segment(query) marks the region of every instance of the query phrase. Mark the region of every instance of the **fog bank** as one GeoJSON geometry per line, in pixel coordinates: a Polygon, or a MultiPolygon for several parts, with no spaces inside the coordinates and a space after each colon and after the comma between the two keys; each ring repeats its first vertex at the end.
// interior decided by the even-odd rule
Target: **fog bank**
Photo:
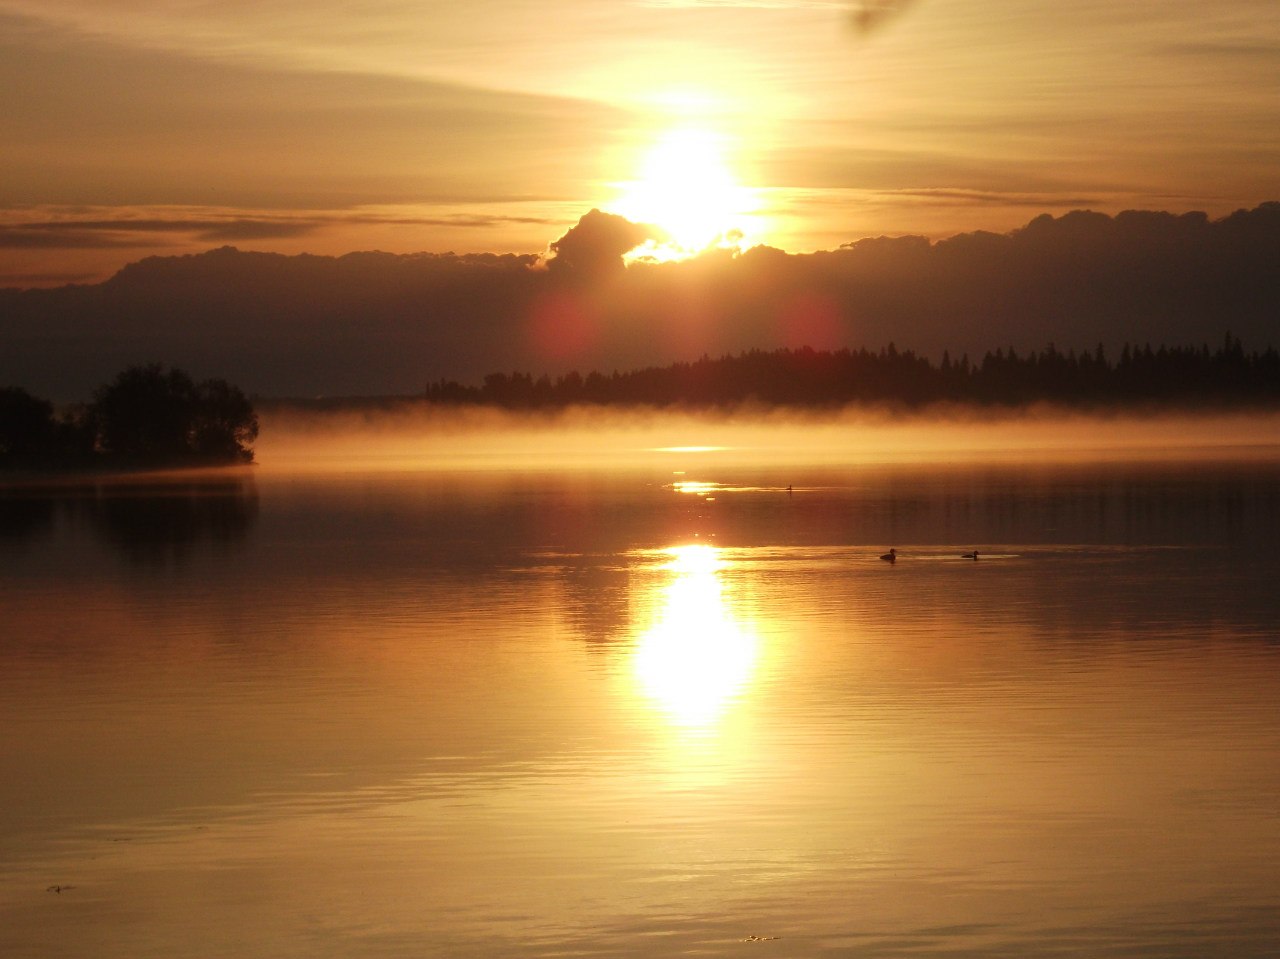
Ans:
{"type": "Polygon", "coordinates": [[[1034,462],[1256,459],[1280,461],[1280,412],[1083,414],[1043,406],[1016,413],[947,408],[909,414],[886,410],[850,409],[840,413],[747,410],[721,414],[577,407],[546,413],[522,413],[475,407],[454,408],[419,405],[378,412],[319,412],[280,407],[263,412],[256,456],[262,470],[311,472],[385,470],[553,470],[625,468],[684,469],[694,465],[760,467],[949,462],[1034,462]]]}

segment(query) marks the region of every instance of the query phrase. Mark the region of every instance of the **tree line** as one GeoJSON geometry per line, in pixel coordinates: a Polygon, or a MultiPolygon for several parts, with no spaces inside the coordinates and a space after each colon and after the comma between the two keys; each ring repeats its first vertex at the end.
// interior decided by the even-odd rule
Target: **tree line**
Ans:
{"type": "MultiPolygon", "coordinates": [[[[1099,344],[1094,350],[1061,352],[1055,345],[1020,355],[1012,348],[986,353],[978,363],[944,353],[940,363],[891,344],[875,353],[865,348],[822,351],[809,348],[762,350],[609,374],[571,372],[555,377],[518,372],[489,374],[478,387],[442,379],[427,386],[424,398],[437,404],[482,404],[510,408],[552,408],[576,404],[719,407],[751,404],[831,408],[853,403],[889,403],[914,406],[943,402],[1013,405],[1042,402],[1091,407],[1149,404],[1265,405],[1280,402],[1280,354],[1272,346],[1261,352],[1245,352],[1241,341],[1228,333],[1219,347],[1125,345],[1114,361],[1099,344]]],[[[255,407],[240,389],[219,378],[196,383],[186,372],[153,364],[128,368],[94,391],[92,401],[62,410],[18,387],[0,387],[0,468],[146,467],[251,463],[259,426],[255,407]]]]}
{"type": "Polygon", "coordinates": [[[945,402],[1011,405],[1044,402],[1083,406],[1213,403],[1232,405],[1264,404],[1280,401],[1280,353],[1270,346],[1263,352],[1246,352],[1240,340],[1227,333],[1219,347],[1125,345],[1114,361],[1100,344],[1093,350],[1061,352],[1054,344],[1020,355],[1012,347],[988,352],[976,363],[965,354],[956,361],[946,352],[939,363],[891,344],[875,353],[864,348],[821,351],[808,348],[749,352],[612,374],[571,372],[554,378],[517,372],[489,374],[478,387],[441,379],[426,386],[426,399],[438,403],[488,404],[511,408],[557,407],[571,404],[721,406],[749,403],[806,407],[838,406],[853,403],[890,403],[914,406],[945,402]]]}
{"type": "Polygon", "coordinates": [[[154,467],[210,465],[251,462],[259,423],[253,405],[240,389],[219,378],[196,382],[185,371],[154,364],[128,368],[95,390],[91,402],[56,411],[53,404],[18,387],[0,387],[0,468],[154,467]]]}

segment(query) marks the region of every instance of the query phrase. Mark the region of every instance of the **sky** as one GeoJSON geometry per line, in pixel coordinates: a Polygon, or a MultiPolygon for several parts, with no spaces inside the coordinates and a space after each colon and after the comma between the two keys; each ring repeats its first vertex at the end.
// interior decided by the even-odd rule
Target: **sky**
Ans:
{"type": "Polygon", "coordinates": [[[540,252],[594,207],[658,226],[666,240],[640,252],[661,260],[715,243],[809,252],[880,234],[944,237],[975,229],[1009,232],[1043,211],[1152,209],[1220,215],[1280,197],[1280,5],[1273,0],[1079,0],[1067,4],[1032,0],[500,0],[372,0],[358,5],[329,0],[0,0],[0,287],[99,281],[144,255],[192,253],[224,245],[278,252],[540,252]]]}

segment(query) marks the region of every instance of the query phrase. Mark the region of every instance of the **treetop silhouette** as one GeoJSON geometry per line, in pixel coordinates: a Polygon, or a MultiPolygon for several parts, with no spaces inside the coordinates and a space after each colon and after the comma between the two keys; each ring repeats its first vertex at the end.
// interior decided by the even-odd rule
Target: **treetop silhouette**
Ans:
{"type": "Polygon", "coordinates": [[[129,367],[94,392],[91,404],[73,407],[56,416],[52,404],[15,387],[0,388],[0,466],[55,468],[98,466],[147,467],[247,463],[253,460],[252,444],[259,433],[258,415],[242,390],[218,378],[196,383],[184,370],[153,364],[129,367]]]}

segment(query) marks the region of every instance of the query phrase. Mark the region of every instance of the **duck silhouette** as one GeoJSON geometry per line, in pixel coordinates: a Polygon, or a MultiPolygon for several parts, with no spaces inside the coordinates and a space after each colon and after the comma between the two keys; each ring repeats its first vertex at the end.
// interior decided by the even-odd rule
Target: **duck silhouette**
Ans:
{"type": "Polygon", "coordinates": [[[891,563],[896,563],[896,548],[891,548],[888,553],[881,555],[879,559],[891,563]]]}
{"type": "Polygon", "coordinates": [[[966,553],[962,555],[962,558],[975,560],[976,561],[979,557],[979,551],[975,549],[971,552],[966,553]]]}

